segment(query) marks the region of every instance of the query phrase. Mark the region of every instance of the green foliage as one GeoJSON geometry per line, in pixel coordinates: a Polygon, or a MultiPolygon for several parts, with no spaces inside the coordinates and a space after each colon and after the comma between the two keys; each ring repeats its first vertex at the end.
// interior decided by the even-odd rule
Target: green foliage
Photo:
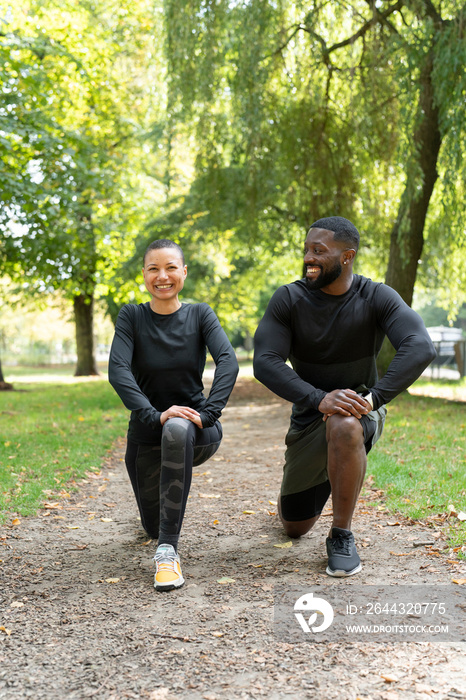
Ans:
{"type": "Polygon", "coordinates": [[[42,384],[22,385],[21,391],[2,392],[2,439],[0,443],[0,480],[1,522],[6,522],[12,514],[27,515],[34,514],[42,502],[48,500],[65,487],[69,490],[75,488],[75,481],[84,477],[87,471],[95,472],[99,471],[102,460],[113,441],[124,432],[128,414],[113,390],[106,381],[94,381],[75,384],[42,384]]]}
{"type": "MultiPolygon", "coordinates": [[[[447,175],[448,152],[454,153],[465,134],[459,106],[463,92],[464,50],[462,11],[449,1],[440,8],[430,2],[402,3],[379,2],[376,8],[366,2],[310,4],[301,2],[256,2],[240,3],[197,1],[183,5],[165,0],[167,74],[169,87],[170,180],[172,197],[183,196],[182,207],[175,206],[179,222],[173,221],[172,235],[180,239],[197,228],[203,231],[202,243],[228,248],[233,237],[258,270],[250,305],[257,311],[257,289],[265,278],[255,256],[264,257],[282,241],[299,248],[307,227],[316,217],[338,213],[354,220],[364,234],[358,270],[382,280],[388,260],[388,239],[405,189],[400,209],[400,245],[408,250],[411,221],[405,216],[409,202],[417,197],[423,178],[413,134],[424,117],[419,109],[420,78],[430,51],[436,52],[433,77],[442,107],[443,137],[448,137],[439,166],[447,175]],[[176,148],[190,153],[193,172],[189,189],[181,186],[176,148]],[[447,88],[441,80],[448,73],[447,88]]],[[[448,222],[439,195],[433,201],[429,220],[431,232],[435,230],[435,217],[443,222],[440,239],[449,249],[456,250],[464,243],[458,237],[465,205],[450,209],[448,222]]],[[[441,261],[431,245],[436,236],[426,236],[430,278],[432,270],[451,270],[451,259],[441,261]]],[[[460,174],[437,188],[459,202],[463,180],[460,174]]],[[[240,276],[235,280],[233,261],[224,291],[239,296],[240,276]]],[[[462,275],[447,302],[452,309],[461,297],[462,275]]],[[[168,200],[161,218],[173,210],[173,200],[168,200]]],[[[150,231],[159,230],[159,220],[150,231]]],[[[465,268],[458,264],[452,273],[465,268]]]]}
{"type": "Polygon", "coordinates": [[[29,286],[41,291],[59,288],[71,297],[81,294],[93,294],[98,283],[107,281],[108,272],[120,262],[141,220],[148,189],[140,172],[142,147],[140,140],[151,92],[140,79],[151,44],[151,25],[140,16],[149,8],[140,2],[137,15],[129,14],[129,4],[108,2],[100,4],[40,2],[30,1],[25,6],[9,12],[4,23],[0,55],[2,65],[1,86],[7,102],[1,114],[3,168],[0,173],[3,208],[0,223],[4,264],[12,277],[28,279],[29,286]]]}
{"type": "Polygon", "coordinates": [[[30,290],[58,288],[71,297],[84,293],[106,298],[113,319],[122,303],[142,300],[139,255],[149,240],[162,235],[179,240],[186,249],[190,272],[186,288],[187,298],[210,301],[231,329],[241,324],[251,332],[272,289],[300,275],[300,251],[307,227],[319,217],[338,213],[353,220],[363,235],[357,270],[381,281],[388,263],[390,232],[398,218],[400,247],[408,251],[410,225],[408,206],[421,192],[423,176],[414,135],[422,122],[420,77],[432,57],[432,80],[439,113],[442,143],[438,164],[439,178],[429,207],[419,284],[426,288],[439,283],[452,317],[465,299],[464,175],[465,127],[462,108],[465,86],[464,8],[452,0],[407,2],[351,0],[328,3],[208,0],[83,1],[29,0],[5,13],[0,34],[0,83],[4,100],[0,115],[0,265],[30,290]]]}

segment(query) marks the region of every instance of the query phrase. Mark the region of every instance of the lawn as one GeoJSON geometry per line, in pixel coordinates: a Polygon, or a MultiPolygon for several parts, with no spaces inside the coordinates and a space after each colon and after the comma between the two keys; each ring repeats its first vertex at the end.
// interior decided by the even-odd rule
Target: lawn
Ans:
{"type": "Polygon", "coordinates": [[[88,471],[99,472],[105,454],[117,437],[124,435],[128,417],[128,413],[107,381],[93,379],[71,383],[45,383],[31,384],[15,382],[16,391],[0,391],[0,522],[11,520],[13,514],[24,516],[35,513],[41,502],[53,493],[74,488],[76,480],[85,476],[88,471]]]}
{"type": "MultiPolygon", "coordinates": [[[[389,404],[386,425],[382,438],[369,457],[368,472],[373,478],[373,485],[386,493],[386,506],[393,512],[399,512],[415,520],[424,520],[437,528],[447,528],[452,546],[466,543],[466,524],[462,519],[461,513],[466,514],[466,404],[462,402],[405,393],[389,404]]],[[[421,382],[415,386],[416,391],[429,388],[421,382]]]]}

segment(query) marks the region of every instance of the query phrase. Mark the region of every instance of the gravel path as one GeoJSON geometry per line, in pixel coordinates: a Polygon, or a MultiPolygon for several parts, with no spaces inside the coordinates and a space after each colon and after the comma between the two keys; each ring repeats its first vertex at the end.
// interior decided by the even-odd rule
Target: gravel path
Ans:
{"type": "MultiPolygon", "coordinates": [[[[277,633],[273,623],[274,593],[291,587],[336,586],[346,593],[350,585],[448,584],[465,576],[464,567],[439,555],[440,544],[433,530],[398,519],[372,503],[382,495],[366,484],[353,528],[363,561],[363,573],[351,580],[334,580],[325,575],[325,540],[331,504],[313,532],[300,540],[289,541],[279,524],[275,508],[290,406],[251,381],[240,379],[223,417],[224,439],[219,453],[195,473],[180,546],[185,585],[181,590],[161,594],[154,592],[152,557],[156,546],[142,533],[123,463],[124,440],[115,445],[98,475],[89,475],[76,493],[62,493],[49,501],[36,517],[22,520],[17,526],[0,529],[1,590],[0,635],[0,699],[48,700],[58,698],[120,700],[127,697],[154,700],[241,698],[316,698],[324,700],[385,700],[466,698],[466,642],[406,642],[396,639],[383,644],[349,636],[320,643],[303,635],[296,643],[277,633]]],[[[290,628],[297,624],[290,614],[290,628]]]]}

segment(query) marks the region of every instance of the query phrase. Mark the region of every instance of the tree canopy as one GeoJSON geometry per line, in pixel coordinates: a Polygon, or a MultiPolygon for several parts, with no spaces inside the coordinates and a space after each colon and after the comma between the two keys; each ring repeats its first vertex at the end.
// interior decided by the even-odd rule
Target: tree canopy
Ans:
{"type": "Polygon", "coordinates": [[[184,298],[210,302],[229,331],[251,335],[274,288],[301,275],[301,252],[306,229],[321,216],[340,215],[351,219],[363,234],[357,270],[390,284],[411,304],[415,285],[436,295],[453,317],[466,299],[465,168],[466,5],[452,0],[329,0],[308,2],[285,0],[144,0],[136,2],[109,0],[29,0],[20,8],[4,9],[0,40],[0,76],[5,106],[0,111],[1,256],[3,269],[33,290],[61,289],[72,299],[83,342],[83,372],[91,367],[89,341],[94,298],[105,298],[113,316],[123,302],[141,300],[141,257],[146,244],[157,237],[171,237],[185,247],[189,271],[184,298]]]}

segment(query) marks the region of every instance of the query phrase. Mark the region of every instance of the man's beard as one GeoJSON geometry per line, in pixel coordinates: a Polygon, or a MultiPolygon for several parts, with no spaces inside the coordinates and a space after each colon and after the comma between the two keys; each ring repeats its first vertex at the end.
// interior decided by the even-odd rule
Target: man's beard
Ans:
{"type": "Polygon", "coordinates": [[[338,261],[332,269],[326,271],[321,273],[316,279],[312,280],[306,277],[306,282],[309,288],[313,290],[321,289],[329,285],[339,278],[342,272],[342,265],[338,261]]]}

